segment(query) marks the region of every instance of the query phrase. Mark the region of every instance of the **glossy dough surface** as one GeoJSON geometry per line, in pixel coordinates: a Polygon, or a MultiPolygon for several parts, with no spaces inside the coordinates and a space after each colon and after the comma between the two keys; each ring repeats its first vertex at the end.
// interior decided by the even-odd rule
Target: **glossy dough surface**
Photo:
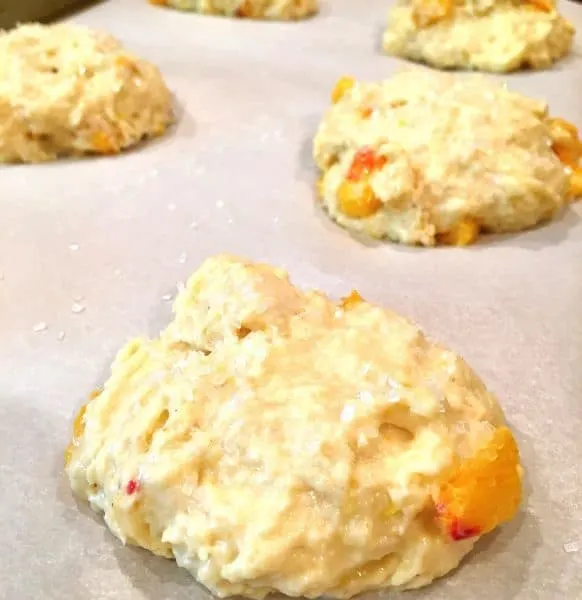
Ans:
{"type": "Polygon", "coordinates": [[[24,25],[0,35],[0,162],[36,162],[52,160],[65,156],[77,156],[87,154],[113,154],[136,144],[146,137],[161,135],[172,121],[171,95],[156,67],[128,53],[117,40],[107,34],[76,25],[60,24],[56,25],[24,25]]]}
{"type": "Polygon", "coordinates": [[[250,18],[274,20],[297,20],[315,14],[318,10],[318,0],[150,0],[153,4],[169,6],[181,10],[198,12],[202,14],[220,15],[238,18],[250,18]]]}
{"type": "Polygon", "coordinates": [[[524,68],[544,69],[570,52],[575,31],[574,27],[558,13],[552,0],[402,0],[391,10],[388,28],[384,35],[383,46],[388,53],[408,58],[442,68],[465,68],[495,72],[509,72],[524,68]]]}
{"type": "Polygon", "coordinates": [[[555,120],[550,119],[546,104],[515,93],[482,76],[457,76],[416,69],[401,73],[381,83],[359,83],[348,79],[340,81],[334,92],[334,104],[325,115],[314,140],[314,158],[321,172],[318,190],[323,209],[339,224],[352,231],[407,244],[434,245],[438,243],[454,243],[463,227],[470,243],[480,232],[508,232],[524,230],[551,218],[564,206],[568,196],[569,172],[554,150],[555,120]]]}
{"type": "Polygon", "coordinates": [[[73,491],[104,515],[107,525],[118,538],[175,560],[218,596],[238,594],[260,599],[273,590],[290,595],[348,597],[364,590],[388,586],[419,587],[454,569],[478,537],[514,515],[520,500],[520,471],[517,449],[496,400],[461,358],[428,340],[414,325],[396,314],[366,303],[355,292],[338,304],[317,292],[302,292],[292,285],[284,272],[224,255],[206,260],[174,303],[175,318],[158,339],[135,339],[118,352],[109,380],[79,414],[65,461],[73,491]]]}

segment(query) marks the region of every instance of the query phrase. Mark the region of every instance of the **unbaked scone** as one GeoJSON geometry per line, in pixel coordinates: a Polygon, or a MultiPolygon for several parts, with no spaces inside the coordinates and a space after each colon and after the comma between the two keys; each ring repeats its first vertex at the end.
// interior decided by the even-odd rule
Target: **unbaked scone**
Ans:
{"type": "Polygon", "coordinates": [[[568,54],[571,48],[575,30],[571,23],[557,12],[554,0],[401,0],[391,11],[388,27],[383,38],[384,49],[389,53],[429,64],[439,68],[464,68],[495,72],[508,72],[523,68],[539,69],[548,67],[557,60],[568,54]]]}
{"type": "Polygon", "coordinates": [[[349,78],[340,79],[332,95],[333,105],[324,117],[314,140],[314,158],[322,174],[318,186],[318,194],[324,208],[335,221],[349,230],[403,243],[431,246],[438,243],[463,245],[474,241],[479,232],[511,232],[530,228],[556,214],[567,201],[572,170],[579,167],[580,145],[575,128],[561,119],[550,119],[546,104],[510,91],[481,76],[456,76],[422,69],[401,73],[386,81],[378,83],[358,83],[349,78]],[[556,153],[562,146],[575,154],[575,162],[563,164],[556,153]]]}
{"type": "Polygon", "coordinates": [[[521,475],[517,446],[496,400],[461,358],[427,339],[412,323],[389,311],[369,304],[354,292],[337,304],[319,292],[303,292],[294,287],[282,271],[227,255],[207,259],[175,301],[173,321],[159,338],[131,340],[117,355],[110,378],[78,415],[65,462],[73,491],[103,515],[111,531],[124,542],[140,545],[159,555],[174,558],[215,594],[261,598],[275,590],[291,596],[317,597],[323,594],[345,598],[365,590],[390,586],[420,587],[455,568],[480,537],[514,516],[520,503],[521,475]]]}
{"type": "Polygon", "coordinates": [[[184,11],[194,11],[202,14],[217,15],[239,18],[248,18],[274,20],[296,20],[305,18],[314,14],[318,11],[318,0],[149,0],[151,4],[167,6],[184,11]]]}
{"type": "Polygon", "coordinates": [[[53,160],[60,157],[93,154],[113,154],[135,145],[144,138],[161,135],[172,121],[172,98],[157,67],[132,55],[111,35],[77,25],[64,24],[50,25],[28,24],[0,34],[0,162],[36,162],[53,160]]]}

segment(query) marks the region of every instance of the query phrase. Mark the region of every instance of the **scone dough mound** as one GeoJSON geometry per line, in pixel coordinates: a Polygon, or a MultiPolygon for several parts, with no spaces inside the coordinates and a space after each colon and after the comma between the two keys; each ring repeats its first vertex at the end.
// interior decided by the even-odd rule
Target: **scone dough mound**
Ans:
{"type": "Polygon", "coordinates": [[[347,78],[340,80],[333,93],[334,104],[326,114],[314,140],[314,158],[322,173],[318,188],[322,205],[333,219],[349,230],[403,243],[431,246],[440,243],[464,244],[473,241],[479,232],[507,232],[524,230],[552,217],[565,203],[568,189],[568,171],[552,148],[552,123],[545,104],[522,96],[477,75],[463,77],[418,69],[401,73],[382,83],[358,83],[347,78]]]}
{"type": "Polygon", "coordinates": [[[464,68],[495,72],[509,72],[524,68],[542,69],[548,67],[557,60],[569,53],[575,32],[574,27],[557,12],[554,0],[402,0],[392,9],[388,27],[383,39],[384,48],[389,53],[429,64],[439,68],[464,68]]]}
{"type": "Polygon", "coordinates": [[[313,15],[318,11],[318,0],[150,0],[151,4],[163,5],[186,11],[194,11],[202,14],[215,15],[220,15],[237,18],[248,18],[274,20],[297,20],[313,15]]]}
{"type": "Polygon", "coordinates": [[[520,470],[517,448],[496,401],[462,359],[430,341],[411,323],[391,312],[366,303],[355,292],[338,304],[318,292],[303,292],[292,286],[284,272],[227,255],[206,260],[175,301],[175,319],[158,339],[135,339],[119,352],[104,388],[96,393],[76,419],[73,440],[66,454],[66,468],[74,492],[103,514],[112,532],[120,539],[176,560],[215,594],[261,598],[274,590],[290,595],[348,597],[364,590],[388,586],[420,587],[454,568],[480,536],[514,515],[520,500],[520,470]]]}
{"type": "Polygon", "coordinates": [[[0,162],[36,162],[52,160],[65,156],[78,156],[88,154],[113,154],[136,144],[146,137],[161,135],[172,121],[172,99],[169,91],[155,66],[128,53],[117,40],[107,34],[76,25],[62,24],[48,26],[31,24],[0,34],[0,162]]]}

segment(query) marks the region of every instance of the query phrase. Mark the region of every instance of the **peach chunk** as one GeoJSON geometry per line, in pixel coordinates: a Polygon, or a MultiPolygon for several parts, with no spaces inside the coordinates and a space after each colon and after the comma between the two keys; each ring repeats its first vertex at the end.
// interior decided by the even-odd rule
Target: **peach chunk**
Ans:
{"type": "Polygon", "coordinates": [[[492,530],[502,523],[513,518],[518,510],[521,498],[521,470],[517,445],[512,433],[507,427],[500,427],[493,434],[489,442],[472,457],[461,462],[441,485],[435,500],[440,523],[452,540],[459,540],[484,534],[492,530]]]}
{"type": "Polygon", "coordinates": [[[437,235],[439,244],[455,246],[466,246],[475,242],[479,235],[480,227],[476,220],[469,217],[463,219],[453,227],[450,231],[437,235]]]}

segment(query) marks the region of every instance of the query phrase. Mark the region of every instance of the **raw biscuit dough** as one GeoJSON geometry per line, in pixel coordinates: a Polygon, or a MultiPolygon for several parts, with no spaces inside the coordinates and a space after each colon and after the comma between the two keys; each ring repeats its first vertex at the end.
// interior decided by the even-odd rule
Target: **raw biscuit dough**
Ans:
{"type": "Polygon", "coordinates": [[[465,68],[496,72],[508,72],[527,67],[537,69],[546,68],[570,52],[575,31],[574,27],[557,12],[554,0],[403,0],[391,11],[388,28],[384,35],[383,46],[388,53],[429,64],[439,68],[465,68]]]}
{"type": "Polygon", "coordinates": [[[94,31],[82,26],[65,24],[49,25],[29,24],[0,34],[0,162],[36,162],[53,160],[60,157],[90,154],[113,154],[136,144],[146,137],[161,135],[172,121],[172,96],[155,66],[128,53],[117,40],[105,33],[94,31]]]}
{"type": "Polygon", "coordinates": [[[158,339],[137,339],[127,344],[116,357],[110,378],[78,415],[65,463],[73,491],[103,515],[111,531],[124,542],[140,545],[159,555],[174,558],[215,594],[261,598],[274,590],[290,595],[348,597],[364,590],[388,586],[419,587],[455,568],[480,535],[513,516],[520,501],[520,471],[517,449],[496,400],[462,359],[430,341],[411,323],[391,312],[366,303],[355,292],[337,305],[321,293],[296,290],[282,271],[225,255],[207,259],[174,302],[175,318],[158,339]]]}
{"type": "Polygon", "coordinates": [[[352,231],[407,244],[471,243],[480,231],[505,232],[524,230],[552,217],[566,203],[570,173],[552,148],[556,120],[549,119],[546,104],[510,91],[481,76],[457,76],[421,69],[401,73],[382,83],[358,83],[347,78],[340,80],[333,93],[335,102],[324,117],[314,141],[314,158],[322,173],[318,188],[323,207],[336,222],[352,231]]]}
{"type": "Polygon", "coordinates": [[[318,0],[149,0],[152,4],[169,6],[180,10],[193,11],[203,14],[222,15],[232,17],[277,20],[295,20],[304,18],[314,14],[318,11],[318,0]]]}

